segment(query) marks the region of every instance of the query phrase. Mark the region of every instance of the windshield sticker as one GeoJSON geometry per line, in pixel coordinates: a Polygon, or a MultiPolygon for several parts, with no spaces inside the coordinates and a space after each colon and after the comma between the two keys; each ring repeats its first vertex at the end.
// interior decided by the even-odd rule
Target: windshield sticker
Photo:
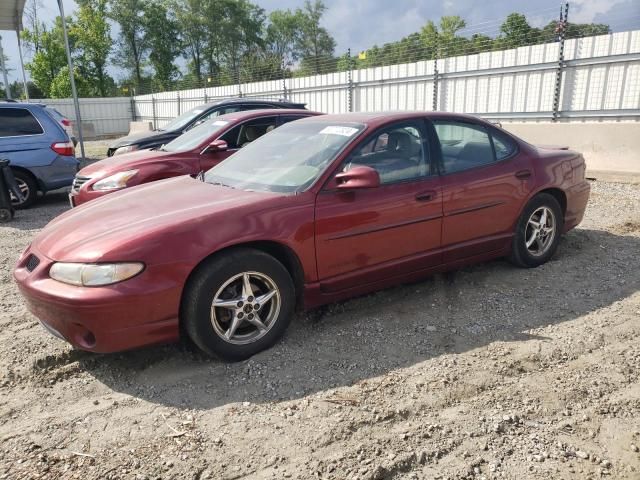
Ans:
{"type": "Polygon", "coordinates": [[[222,120],[216,120],[218,121],[214,121],[212,125],[215,126],[223,126],[228,124],[230,122],[222,120]]]}
{"type": "Polygon", "coordinates": [[[328,126],[319,132],[320,134],[339,135],[347,137],[351,137],[358,132],[358,128],[339,126],[328,126]]]}

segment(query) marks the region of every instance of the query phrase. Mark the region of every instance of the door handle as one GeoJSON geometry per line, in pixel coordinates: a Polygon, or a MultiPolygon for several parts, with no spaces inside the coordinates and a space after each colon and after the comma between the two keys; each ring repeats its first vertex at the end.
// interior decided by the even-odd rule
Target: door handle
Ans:
{"type": "Polygon", "coordinates": [[[515,173],[515,177],[519,179],[524,180],[531,177],[532,173],[530,170],[521,170],[515,173]]]}
{"type": "Polygon", "coordinates": [[[420,202],[425,202],[430,201],[434,199],[436,195],[436,192],[430,191],[426,192],[424,192],[416,194],[415,199],[420,202]]]}

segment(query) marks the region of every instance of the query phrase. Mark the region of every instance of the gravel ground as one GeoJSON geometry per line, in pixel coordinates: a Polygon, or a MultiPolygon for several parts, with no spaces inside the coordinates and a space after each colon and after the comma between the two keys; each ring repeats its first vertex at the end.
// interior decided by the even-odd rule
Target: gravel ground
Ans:
{"type": "Polygon", "coordinates": [[[38,208],[19,213],[15,222],[0,228],[0,442],[0,478],[165,479],[312,479],[526,479],[639,479],[640,470],[640,186],[595,182],[584,224],[565,237],[554,260],[534,270],[520,270],[503,261],[487,263],[324,308],[296,319],[282,343],[248,361],[232,364],[206,359],[177,344],[114,355],[96,355],[75,351],[49,335],[24,308],[10,274],[14,261],[36,232],[67,207],[64,194],[48,195],[38,208]]]}

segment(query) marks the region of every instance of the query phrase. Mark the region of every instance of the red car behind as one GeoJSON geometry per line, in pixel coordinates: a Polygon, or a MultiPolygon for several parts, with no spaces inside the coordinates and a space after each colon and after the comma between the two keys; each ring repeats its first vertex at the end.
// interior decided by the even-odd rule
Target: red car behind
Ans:
{"type": "Polygon", "coordinates": [[[460,266],[506,256],[517,266],[536,267],[552,258],[561,235],[581,222],[590,192],[583,156],[570,150],[537,148],[484,121],[464,115],[414,112],[391,114],[352,114],[320,116],[289,123],[245,147],[198,179],[184,176],[129,189],[65,213],[45,227],[19,259],[14,275],[29,308],[49,330],[79,348],[97,352],[110,352],[178,339],[181,330],[203,351],[229,359],[243,359],[274,344],[284,333],[296,308],[311,308],[460,266]]]}
{"type": "Polygon", "coordinates": [[[88,166],[79,171],[74,180],[70,196],[70,205],[75,206],[122,189],[158,180],[187,174],[192,175],[205,171],[216,165],[241,148],[274,129],[288,122],[320,114],[312,111],[297,109],[266,109],[236,112],[220,116],[198,125],[159,149],[153,150],[141,150],[104,159],[88,166]]]}

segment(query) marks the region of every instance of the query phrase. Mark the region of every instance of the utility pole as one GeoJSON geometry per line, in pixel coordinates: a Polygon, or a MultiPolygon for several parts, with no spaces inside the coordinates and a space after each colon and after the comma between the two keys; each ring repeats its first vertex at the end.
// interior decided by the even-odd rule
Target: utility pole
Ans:
{"type": "Polygon", "coordinates": [[[82,130],[82,125],[79,102],[75,83],[73,63],[72,60],[69,43],[66,22],[62,0],[57,0],[60,12],[63,30],[65,44],[70,75],[70,79],[75,110],[76,118],[76,126],[77,126],[82,159],[85,160],[85,155],[84,142],[82,130]]]}
{"type": "Polygon", "coordinates": [[[2,39],[0,36],[0,68],[2,69],[5,88],[5,92],[6,98],[10,100],[11,98],[11,94],[8,80],[7,73],[4,56],[2,45],[2,39]]]}

